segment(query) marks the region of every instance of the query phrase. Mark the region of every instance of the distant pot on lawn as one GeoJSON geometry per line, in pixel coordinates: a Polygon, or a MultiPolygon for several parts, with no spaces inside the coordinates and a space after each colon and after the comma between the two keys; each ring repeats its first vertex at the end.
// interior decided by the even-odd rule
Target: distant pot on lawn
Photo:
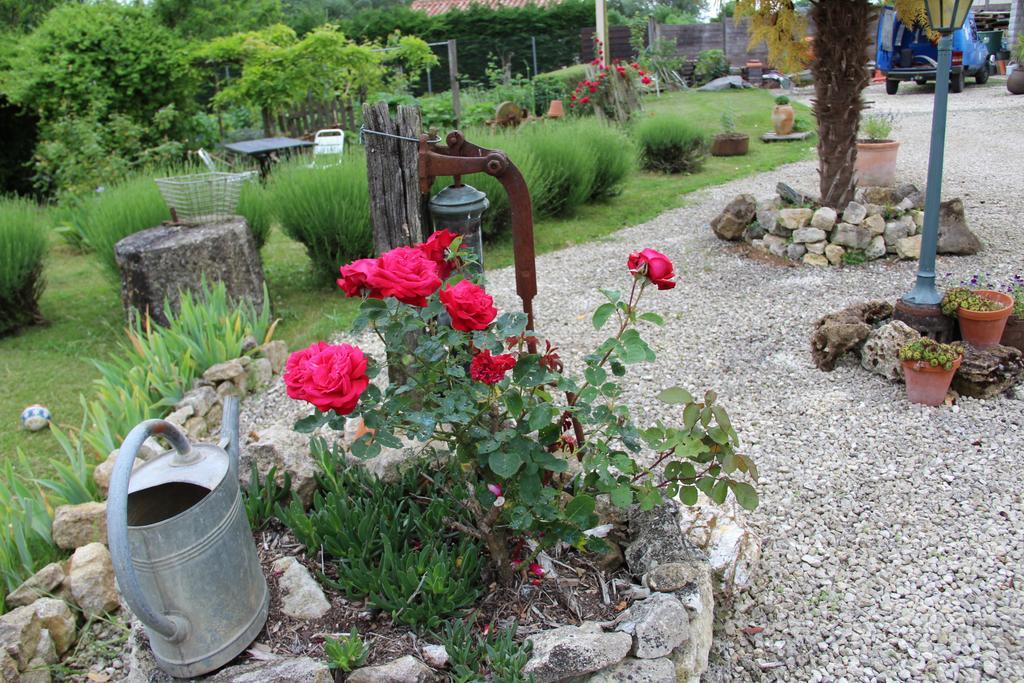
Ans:
{"type": "Polygon", "coordinates": [[[792,132],[795,118],[795,112],[793,108],[789,103],[788,97],[780,96],[775,99],[776,105],[773,110],[771,118],[775,134],[781,136],[788,135],[792,132]]]}
{"type": "Polygon", "coordinates": [[[1005,293],[991,290],[978,290],[974,292],[977,296],[1002,304],[998,310],[969,310],[961,306],[957,312],[962,338],[967,342],[974,346],[981,348],[992,346],[1000,343],[1009,317],[1012,313],[1014,301],[1010,295],[1005,293]]]}
{"type": "Polygon", "coordinates": [[[710,152],[712,156],[734,156],[747,155],[749,148],[749,137],[747,134],[735,133],[723,133],[715,136],[711,146],[710,152]]]}
{"type": "Polygon", "coordinates": [[[858,185],[862,187],[890,187],[895,185],[897,159],[900,142],[892,140],[873,141],[859,140],[857,144],[857,156],[855,164],[858,185]]]}

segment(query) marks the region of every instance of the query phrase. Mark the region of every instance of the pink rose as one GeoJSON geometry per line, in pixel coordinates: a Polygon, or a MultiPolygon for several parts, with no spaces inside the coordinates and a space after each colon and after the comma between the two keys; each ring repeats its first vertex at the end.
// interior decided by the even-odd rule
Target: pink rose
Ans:
{"type": "Polygon", "coordinates": [[[501,381],[507,372],[515,366],[516,358],[511,354],[500,354],[493,357],[490,350],[485,349],[473,357],[470,366],[470,374],[473,379],[488,384],[495,384],[501,381]]]}
{"type": "Polygon", "coordinates": [[[454,329],[461,331],[483,330],[487,328],[497,315],[497,310],[493,305],[493,298],[485,292],[483,288],[467,280],[462,280],[453,287],[447,287],[441,290],[439,296],[451,318],[451,324],[454,329]]]}
{"type": "Polygon", "coordinates": [[[436,264],[421,251],[413,247],[398,247],[382,255],[377,261],[377,267],[367,274],[366,285],[379,293],[383,297],[393,297],[406,304],[423,307],[427,304],[426,297],[434,293],[441,284],[436,264]]]}
{"type": "Polygon", "coordinates": [[[371,298],[381,298],[380,293],[367,285],[367,278],[378,266],[378,260],[366,258],[357,260],[340,268],[341,277],[337,281],[338,286],[350,297],[367,296],[371,298]]]}
{"type": "Polygon", "coordinates": [[[447,252],[453,240],[457,238],[458,234],[445,229],[436,231],[424,242],[415,246],[437,265],[439,275],[443,281],[448,278],[454,269],[456,259],[447,259],[447,252]]]}
{"type": "Polygon", "coordinates": [[[292,353],[287,361],[284,379],[288,396],[294,399],[307,401],[323,412],[331,410],[340,415],[346,415],[352,412],[369,383],[366,358],[360,349],[349,344],[331,345],[324,342],[317,342],[306,348],[292,353]]]}
{"type": "Polygon", "coordinates": [[[675,287],[676,283],[672,280],[675,276],[673,264],[665,255],[655,250],[647,248],[629,255],[627,265],[629,270],[635,277],[644,276],[660,290],[667,290],[675,287]]]}

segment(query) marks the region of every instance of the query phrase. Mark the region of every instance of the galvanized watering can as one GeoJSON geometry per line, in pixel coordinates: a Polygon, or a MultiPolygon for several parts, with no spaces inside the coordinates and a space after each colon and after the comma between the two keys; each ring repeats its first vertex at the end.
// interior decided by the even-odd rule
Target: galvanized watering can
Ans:
{"type": "Polygon", "coordinates": [[[192,444],[177,426],[162,420],[149,420],[137,425],[126,437],[113,470],[108,498],[108,541],[118,582],[126,602],[145,626],[159,667],[174,677],[185,678],[201,675],[219,668],[243,651],[256,638],[267,618],[269,591],[260,567],[240,491],[238,475],[239,436],[237,398],[226,398],[220,444],[192,444]],[[151,435],[162,435],[174,447],[131,472],[139,447],[151,435]]]}

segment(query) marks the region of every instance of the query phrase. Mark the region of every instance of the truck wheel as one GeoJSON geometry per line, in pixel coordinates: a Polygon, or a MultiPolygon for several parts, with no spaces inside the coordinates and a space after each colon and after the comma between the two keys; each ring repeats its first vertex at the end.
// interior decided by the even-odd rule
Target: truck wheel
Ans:
{"type": "Polygon", "coordinates": [[[989,72],[987,62],[976,72],[975,77],[975,82],[979,85],[984,85],[988,80],[989,76],[989,72]]]}
{"type": "Polygon", "coordinates": [[[950,91],[953,93],[962,93],[965,86],[965,74],[962,69],[960,72],[951,76],[950,85],[950,91]]]}
{"type": "Polygon", "coordinates": [[[886,90],[887,94],[891,95],[895,95],[897,93],[899,85],[899,80],[886,80],[886,90]]]}
{"type": "Polygon", "coordinates": [[[920,86],[923,86],[927,84],[927,79],[922,77],[918,77],[914,79],[915,83],[920,86]]]}

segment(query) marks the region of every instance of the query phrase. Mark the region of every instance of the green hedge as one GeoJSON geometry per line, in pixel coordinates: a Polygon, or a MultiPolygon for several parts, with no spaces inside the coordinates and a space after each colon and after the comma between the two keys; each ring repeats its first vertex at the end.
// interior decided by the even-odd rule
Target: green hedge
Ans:
{"type": "Polygon", "coordinates": [[[0,337],[10,333],[23,326],[40,320],[39,299],[43,290],[43,263],[47,245],[47,239],[42,212],[34,203],[24,199],[12,198],[0,198],[0,337]]]}
{"type": "Polygon", "coordinates": [[[634,135],[638,142],[641,154],[642,166],[648,170],[669,173],[693,173],[701,168],[708,151],[709,142],[706,133],[692,124],[681,116],[664,115],[647,117],[639,120],[634,127],[634,135]]]}
{"type": "Polygon", "coordinates": [[[553,71],[539,74],[534,80],[536,115],[545,115],[551,101],[560,98],[568,111],[569,98],[580,81],[586,78],[586,65],[578,64],[553,71]]]}

